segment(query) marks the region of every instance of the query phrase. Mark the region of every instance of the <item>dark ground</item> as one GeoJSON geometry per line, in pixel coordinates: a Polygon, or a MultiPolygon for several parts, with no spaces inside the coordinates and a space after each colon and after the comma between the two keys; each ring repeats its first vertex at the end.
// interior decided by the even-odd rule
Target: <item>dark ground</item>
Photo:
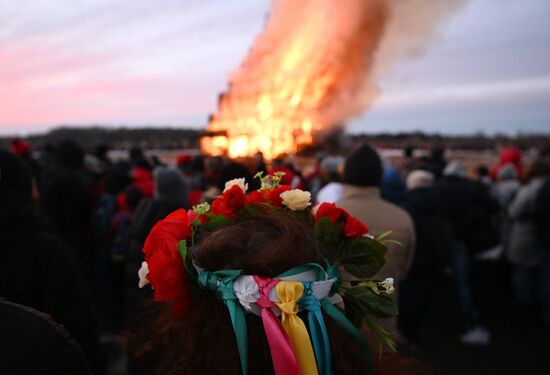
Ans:
{"type": "MultiPolygon", "coordinates": [[[[435,375],[550,375],[550,333],[541,329],[536,315],[514,304],[506,297],[508,293],[505,287],[496,290],[499,294],[493,298],[490,317],[488,324],[492,337],[491,345],[485,346],[465,346],[460,343],[461,321],[457,299],[451,278],[447,277],[440,282],[435,290],[431,307],[426,322],[421,345],[415,348],[400,349],[401,356],[417,358],[432,367],[435,375]]],[[[124,375],[125,357],[116,335],[108,334],[102,336],[103,349],[110,363],[108,375],[124,375]]]]}
{"type": "Polygon", "coordinates": [[[422,343],[418,348],[401,351],[403,355],[419,358],[433,367],[434,374],[453,375],[506,375],[550,375],[550,333],[542,330],[535,315],[501,297],[507,294],[506,287],[497,289],[498,298],[494,298],[497,302],[492,303],[491,316],[487,324],[492,336],[491,344],[487,346],[463,346],[458,339],[461,333],[461,319],[457,299],[451,279],[447,278],[440,283],[434,293],[434,298],[426,324],[422,343]]]}

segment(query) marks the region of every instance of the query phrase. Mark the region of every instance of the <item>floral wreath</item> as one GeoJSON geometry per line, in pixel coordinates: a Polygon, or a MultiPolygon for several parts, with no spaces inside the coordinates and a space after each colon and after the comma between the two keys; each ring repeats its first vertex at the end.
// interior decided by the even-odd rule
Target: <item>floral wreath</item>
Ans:
{"type": "Polygon", "coordinates": [[[368,234],[368,227],[344,210],[329,202],[310,208],[311,193],[280,184],[282,172],[267,177],[260,173],[255,176],[261,180],[261,188],[246,195],[248,188],[244,178],[228,181],[222,194],[210,204],[202,203],[187,211],[180,209],[170,214],[154,226],[144,244],[145,259],[139,272],[139,288],[151,283],[155,301],[172,302],[174,316],[184,317],[192,307],[193,293],[206,290],[214,291],[228,308],[236,338],[243,374],[248,375],[248,350],[245,314],[252,313],[261,316],[269,345],[276,375],[332,374],[330,345],[321,310],[355,338],[361,345],[368,359],[372,356],[365,338],[356,327],[364,324],[380,338],[379,345],[384,343],[393,348],[394,344],[388,333],[377,324],[377,319],[397,316],[397,308],[389,296],[393,291],[393,279],[389,278],[382,281],[369,280],[384,266],[388,231],[377,238],[368,234]],[[272,279],[243,274],[242,270],[205,270],[193,262],[192,249],[203,235],[245,220],[253,213],[290,210],[313,222],[315,235],[324,250],[325,264],[307,264],[296,267],[272,279]],[[309,332],[298,315],[298,311],[307,311],[309,332]],[[336,305],[345,302],[345,313],[336,305]],[[343,279],[340,271],[349,277],[343,279]]]}

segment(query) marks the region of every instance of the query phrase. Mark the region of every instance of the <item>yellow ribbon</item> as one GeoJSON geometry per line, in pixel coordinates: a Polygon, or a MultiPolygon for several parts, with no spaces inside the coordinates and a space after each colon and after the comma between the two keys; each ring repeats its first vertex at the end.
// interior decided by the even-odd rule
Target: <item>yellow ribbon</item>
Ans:
{"type": "Polygon", "coordinates": [[[304,289],[302,282],[288,281],[280,281],[276,286],[276,293],[281,303],[276,303],[281,311],[282,315],[281,323],[289,337],[297,359],[302,375],[318,375],[317,367],[314,354],[308,332],[302,320],[296,315],[299,310],[297,302],[303,295],[304,289]]]}

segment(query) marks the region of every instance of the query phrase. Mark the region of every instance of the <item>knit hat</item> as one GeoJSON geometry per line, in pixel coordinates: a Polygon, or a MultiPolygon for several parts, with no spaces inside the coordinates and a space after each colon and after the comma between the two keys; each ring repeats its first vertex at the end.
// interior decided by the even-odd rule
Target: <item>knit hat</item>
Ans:
{"type": "Polygon", "coordinates": [[[169,167],[157,167],[154,171],[155,188],[154,197],[158,200],[168,202],[176,206],[183,207],[187,207],[188,188],[186,180],[178,169],[169,167]]]}

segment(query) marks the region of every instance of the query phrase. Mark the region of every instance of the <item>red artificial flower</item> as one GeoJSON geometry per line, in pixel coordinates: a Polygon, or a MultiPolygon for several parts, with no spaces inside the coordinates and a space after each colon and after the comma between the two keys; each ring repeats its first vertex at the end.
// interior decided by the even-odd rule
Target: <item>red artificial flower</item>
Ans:
{"type": "Polygon", "coordinates": [[[319,221],[322,217],[326,217],[334,223],[339,222],[342,218],[345,223],[350,216],[348,212],[343,209],[338,207],[333,203],[323,203],[319,205],[315,217],[316,221],[319,221]]]}
{"type": "Polygon", "coordinates": [[[343,231],[345,236],[351,238],[360,238],[364,235],[368,233],[368,227],[361,222],[361,221],[354,217],[350,215],[347,219],[343,227],[343,231]]]}
{"type": "Polygon", "coordinates": [[[191,225],[192,224],[198,219],[199,220],[201,225],[207,224],[209,220],[208,216],[204,214],[198,214],[193,210],[189,210],[188,213],[188,221],[191,225]]]}
{"type": "Polygon", "coordinates": [[[286,185],[283,185],[268,189],[254,191],[247,196],[247,203],[251,204],[255,204],[266,203],[277,208],[281,207],[282,201],[280,194],[284,192],[292,189],[291,186],[286,185]]]}
{"type": "Polygon", "coordinates": [[[256,190],[247,195],[246,200],[247,204],[257,204],[264,203],[265,201],[261,191],[256,190]]]}
{"type": "Polygon", "coordinates": [[[188,306],[190,301],[190,292],[187,283],[187,276],[182,258],[177,248],[177,244],[182,240],[188,239],[191,235],[191,228],[187,213],[184,209],[179,209],[158,222],[151,231],[145,242],[143,249],[149,269],[147,277],[154,289],[154,299],[157,301],[174,301],[174,313],[179,316],[185,315],[187,310],[183,306],[188,306]]]}
{"type": "Polygon", "coordinates": [[[246,201],[246,196],[244,191],[237,185],[233,185],[231,188],[226,191],[220,196],[215,199],[212,203],[211,213],[215,215],[223,215],[231,219],[235,218],[235,212],[242,208],[246,201]]]}
{"type": "Polygon", "coordinates": [[[280,196],[281,193],[291,190],[291,186],[286,185],[282,185],[271,189],[265,190],[265,195],[266,193],[268,203],[276,207],[281,207],[282,202],[282,198],[280,196]]]}
{"type": "Polygon", "coordinates": [[[359,238],[368,232],[368,227],[359,220],[351,215],[343,209],[338,207],[333,203],[322,203],[317,210],[315,217],[316,221],[319,221],[322,217],[326,217],[334,223],[343,223],[343,232],[346,237],[353,238],[359,238]]]}

